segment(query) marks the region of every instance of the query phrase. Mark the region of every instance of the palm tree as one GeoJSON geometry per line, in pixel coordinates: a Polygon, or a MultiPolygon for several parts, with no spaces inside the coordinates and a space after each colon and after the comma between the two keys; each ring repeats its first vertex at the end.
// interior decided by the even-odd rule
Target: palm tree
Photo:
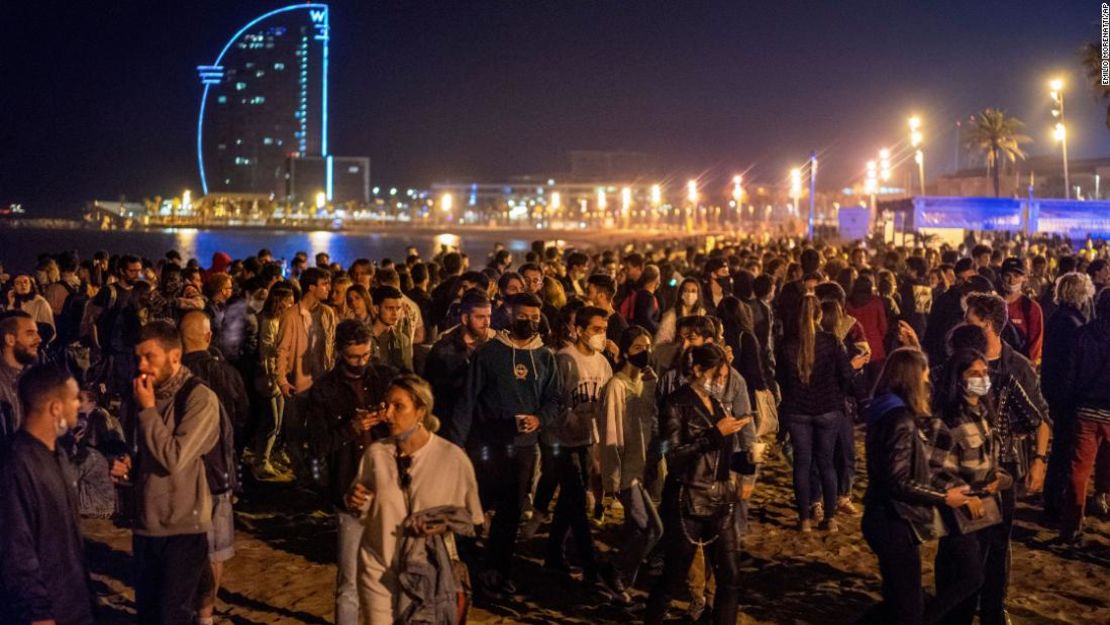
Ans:
{"type": "MultiPolygon", "coordinates": [[[[1105,100],[1110,100],[1110,86],[1104,85],[1101,80],[1102,66],[1102,56],[1100,46],[1094,43],[1089,43],[1082,46],[1080,50],[1081,62],[1090,85],[1098,99],[1105,100]]],[[[1110,128],[1110,106],[1107,107],[1106,125],[1110,128]]]]}
{"type": "Polygon", "coordinates": [[[1031,138],[1018,132],[1025,125],[1020,119],[1006,115],[1005,111],[988,107],[976,116],[965,140],[968,149],[980,152],[985,156],[988,171],[992,174],[995,197],[1000,195],[1000,172],[1002,163],[1007,159],[1014,163],[1019,159],[1025,159],[1026,156],[1019,144],[1030,142],[1031,138]]]}

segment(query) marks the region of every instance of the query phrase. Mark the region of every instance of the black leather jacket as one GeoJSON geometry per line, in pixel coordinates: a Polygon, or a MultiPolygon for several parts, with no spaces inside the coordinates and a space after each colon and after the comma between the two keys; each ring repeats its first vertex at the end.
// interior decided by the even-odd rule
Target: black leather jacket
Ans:
{"type": "Polygon", "coordinates": [[[661,436],[663,441],[668,470],[668,479],[692,486],[710,486],[714,482],[728,481],[731,455],[734,445],[735,435],[722,436],[716,426],[717,421],[725,416],[722,406],[715,398],[710,398],[714,409],[710,414],[698,395],[687,383],[666,398],[661,423],[661,436]]]}
{"type": "Polygon", "coordinates": [[[868,415],[866,446],[868,485],[864,500],[865,505],[885,507],[910,524],[920,540],[937,539],[936,507],[944,504],[945,493],[934,486],[929,464],[930,454],[925,433],[919,428],[914,413],[901,402],[895,402],[886,410],[877,410],[868,415]]]}

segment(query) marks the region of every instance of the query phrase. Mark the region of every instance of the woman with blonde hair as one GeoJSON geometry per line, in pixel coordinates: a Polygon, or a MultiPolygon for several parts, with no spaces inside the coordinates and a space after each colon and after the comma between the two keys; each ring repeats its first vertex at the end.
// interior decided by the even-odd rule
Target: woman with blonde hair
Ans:
{"type": "MultiPolygon", "coordinates": [[[[390,436],[369,446],[362,460],[358,474],[347,496],[348,509],[361,516],[365,529],[360,547],[358,583],[362,618],[365,625],[391,625],[396,622],[408,622],[414,606],[435,602],[436,609],[448,609],[455,597],[419,596],[401,582],[407,574],[408,556],[413,540],[442,540],[453,546],[453,533],[473,535],[474,526],[482,523],[483,517],[474,470],[464,451],[435,434],[440,422],[432,413],[434,402],[430,385],[417,375],[405,374],[394,379],[387,392],[383,420],[389,425],[390,436]]],[[[459,622],[457,613],[452,622],[459,622]]]]}
{"type": "Polygon", "coordinates": [[[814,490],[811,484],[811,463],[816,465],[824,501],[824,517],[820,527],[833,533],[838,530],[836,519],[838,484],[834,461],[834,451],[841,422],[844,418],[845,399],[848,394],[856,395],[853,379],[853,369],[844,346],[835,335],[822,329],[821,303],[814,294],[805,294],[801,300],[797,331],[785,343],[783,352],[785,361],[780,369],[783,400],[780,409],[793,442],[794,453],[793,482],[799,519],[799,529],[803,532],[812,531],[815,502],[811,500],[814,490]]]}

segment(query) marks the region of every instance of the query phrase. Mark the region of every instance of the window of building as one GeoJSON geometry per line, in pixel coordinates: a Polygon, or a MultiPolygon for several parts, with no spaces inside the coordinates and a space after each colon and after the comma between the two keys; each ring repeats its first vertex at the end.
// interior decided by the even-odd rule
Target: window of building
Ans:
{"type": "Polygon", "coordinates": [[[245,82],[237,82],[235,85],[236,91],[240,91],[244,90],[247,86],[245,82]]]}
{"type": "Polygon", "coordinates": [[[226,95],[222,95],[218,96],[217,101],[220,104],[226,104],[228,100],[228,99],[226,95]]]}
{"type": "Polygon", "coordinates": [[[285,69],[285,64],[280,62],[276,62],[278,63],[274,63],[273,68],[276,71],[281,71],[285,69]]]}

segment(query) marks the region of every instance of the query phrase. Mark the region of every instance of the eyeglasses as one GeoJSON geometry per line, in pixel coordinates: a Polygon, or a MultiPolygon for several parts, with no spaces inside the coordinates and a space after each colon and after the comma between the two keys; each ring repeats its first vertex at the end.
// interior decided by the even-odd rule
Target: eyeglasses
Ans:
{"type": "Polygon", "coordinates": [[[410,471],[412,463],[412,457],[400,453],[399,448],[395,456],[399,478],[400,486],[403,491],[407,491],[411,487],[412,477],[410,471]]]}

